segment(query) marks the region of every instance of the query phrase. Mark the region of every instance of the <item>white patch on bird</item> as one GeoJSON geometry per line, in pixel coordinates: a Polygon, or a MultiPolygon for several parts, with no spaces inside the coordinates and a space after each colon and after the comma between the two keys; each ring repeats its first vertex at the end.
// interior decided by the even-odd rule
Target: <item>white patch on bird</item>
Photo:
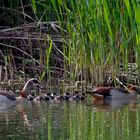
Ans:
{"type": "Polygon", "coordinates": [[[114,99],[127,99],[136,97],[136,94],[130,94],[132,93],[128,94],[130,93],[127,94],[115,89],[111,89],[110,92],[110,96],[107,96],[107,98],[114,99]]]}

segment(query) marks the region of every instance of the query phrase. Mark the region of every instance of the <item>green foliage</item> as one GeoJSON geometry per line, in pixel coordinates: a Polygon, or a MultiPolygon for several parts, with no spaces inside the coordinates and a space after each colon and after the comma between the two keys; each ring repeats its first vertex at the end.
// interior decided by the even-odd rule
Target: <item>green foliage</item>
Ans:
{"type": "Polygon", "coordinates": [[[49,69],[50,65],[49,64],[50,58],[52,47],[52,40],[50,38],[50,43],[48,47],[46,49],[46,67],[43,71],[41,75],[41,79],[43,79],[48,71],[49,74],[49,69]]]}
{"type": "MultiPolygon", "coordinates": [[[[63,52],[60,51],[63,56],[64,63],[64,67],[65,71],[70,71],[70,78],[78,77],[79,73],[82,73],[82,76],[86,77],[87,81],[98,83],[103,83],[104,76],[108,73],[115,75],[119,72],[119,67],[122,63],[126,69],[129,62],[138,63],[136,64],[140,65],[140,46],[139,48],[140,42],[140,2],[135,0],[123,0],[125,1],[117,0],[119,1],[111,0],[77,0],[79,1],[72,0],[68,1],[58,0],[43,1],[37,0],[31,0],[30,2],[28,1],[23,2],[23,4],[17,0],[14,4],[13,1],[9,1],[9,3],[11,10],[18,6],[22,6],[28,4],[32,7],[32,12],[30,8],[30,13],[22,9],[22,13],[20,18],[18,17],[16,20],[12,19],[12,26],[15,21],[17,22],[19,19],[23,19],[18,23],[24,23],[24,19],[22,14],[27,15],[31,17],[38,23],[37,25],[39,26],[41,22],[57,21],[57,23],[60,28],[60,33],[65,43],[63,48],[63,52]],[[62,32],[65,30],[66,34],[62,32]]],[[[50,66],[49,65],[49,60],[52,49],[51,44],[46,51],[47,56],[46,58],[47,60],[46,67],[50,66]]],[[[5,5],[5,11],[7,8],[3,0],[3,8],[5,5]]],[[[41,77],[44,77],[45,73],[44,71],[41,77]]],[[[53,38],[52,43],[53,44],[53,38]]]]}
{"type": "MultiPolygon", "coordinates": [[[[99,76],[94,76],[93,82],[94,81],[101,83],[103,82],[103,78],[106,73],[110,73],[116,75],[119,71],[119,65],[122,64],[127,67],[129,62],[131,62],[139,64],[140,59],[138,54],[140,53],[139,48],[139,17],[138,10],[140,7],[139,2],[134,0],[132,1],[127,0],[123,1],[115,1],[105,0],[103,1],[97,0],[93,2],[92,0],[87,1],[83,0],[77,1],[76,6],[72,7],[71,10],[66,10],[67,20],[68,22],[67,27],[70,38],[69,37],[70,46],[69,44],[71,54],[76,54],[72,55],[71,62],[72,65],[80,70],[85,71],[90,70],[90,76],[92,76],[92,73],[99,76]],[[133,53],[133,56],[128,55],[133,53]]],[[[69,1],[69,5],[73,6],[73,4],[69,1]]]]}

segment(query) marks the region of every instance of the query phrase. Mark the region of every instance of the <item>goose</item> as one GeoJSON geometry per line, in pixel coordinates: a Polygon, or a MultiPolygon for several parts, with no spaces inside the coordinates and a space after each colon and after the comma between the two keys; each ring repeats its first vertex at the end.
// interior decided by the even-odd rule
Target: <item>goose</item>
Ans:
{"type": "MultiPolygon", "coordinates": [[[[140,87],[133,85],[131,85],[126,89],[115,87],[97,87],[90,92],[90,93],[93,97],[93,98],[97,100],[106,99],[126,99],[135,98],[138,93],[140,93],[140,87]]],[[[87,93],[89,93],[88,91],[87,93]]]]}
{"type": "Polygon", "coordinates": [[[27,98],[27,95],[29,95],[31,90],[35,89],[36,87],[40,88],[40,83],[38,79],[36,78],[32,78],[28,80],[25,84],[23,88],[19,93],[19,96],[17,97],[16,98],[15,94],[11,91],[0,90],[0,104],[2,103],[9,104],[14,103],[16,101],[21,101],[27,98]]]}

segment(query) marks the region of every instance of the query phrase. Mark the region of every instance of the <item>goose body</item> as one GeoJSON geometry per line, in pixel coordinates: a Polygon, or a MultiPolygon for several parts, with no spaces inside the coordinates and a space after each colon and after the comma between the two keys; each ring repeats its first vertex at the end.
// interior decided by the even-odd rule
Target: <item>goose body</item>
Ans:
{"type": "Polygon", "coordinates": [[[91,93],[91,95],[94,97],[92,98],[99,99],[126,99],[135,98],[137,94],[138,90],[138,87],[134,86],[136,87],[130,87],[127,89],[118,88],[112,87],[96,87],[91,93]]]}
{"type": "Polygon", "coordinates": [[[12,93],[14,92],[8,92],[8,93],[5,91],[0,91],[0,105],[4,103],[5,104],[9,104],[7,105],[11,104],[15,104],[16,102],[16,98],[14,94],[12,93]]]}
{"type": "Polygon", "coordinates": [[[25,84],[23,88],[20,92],[18,97],[16,97],[14,93],[11,91],[6,91],[0,90],[0,104],[3,103],[8,104],[12,104],[18,101],[21,101],[27,98],[27,96],[30,92],[31,90],[37,88],[35,87],[39,87],[40,83],[38,80],[39,79],[33,78],[32,78],[28,80],[25,84]]]}

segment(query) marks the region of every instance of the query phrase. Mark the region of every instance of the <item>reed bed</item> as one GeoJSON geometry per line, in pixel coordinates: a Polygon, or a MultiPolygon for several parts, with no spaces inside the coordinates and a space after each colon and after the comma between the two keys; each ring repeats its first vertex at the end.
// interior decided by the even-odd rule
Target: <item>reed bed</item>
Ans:
{"type": "Polygon", "coordinates": [[[0,28],[0,44],[1,64],[4,70],[3,77],[8,77],[7,79],[20,76],[21,77],[30,77],[35,76],[40,78],[41,80],[46,79],[48,80],[48,85],[57,84],[63,85],[67,83],[69,85],[74,85],[76,81],[85,81],[86,85],[92,84],[95,85],[118,85],[115,77],[119,78],[124,84],[132,83],[139,84],[140,50],[139,44],[140,30],[139,28],[140,24],[140,15],[139,17],[140,2],[135,0],[114,1],[108,0],[94,0],[64,1],[60,0],[40,1],[35,0],[29,1],[16,1],[11,0],[7,6],[4,1],[2,1],[0,11],[2,11],[0,22],[2,21],[0,28]],[[10,17],[6,12],[10,13],[10,17]],[[4,21],[6,24],[2,25],[4,21]]]}

